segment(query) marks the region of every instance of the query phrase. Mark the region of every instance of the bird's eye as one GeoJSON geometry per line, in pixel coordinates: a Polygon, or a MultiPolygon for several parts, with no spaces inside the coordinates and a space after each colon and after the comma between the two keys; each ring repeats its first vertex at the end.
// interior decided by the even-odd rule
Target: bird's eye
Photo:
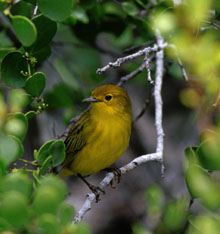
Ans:
{"type": "Polygon", "coordinates": [[[112,96],[110,95],[106,95],[105,98],[105,100],[110,101],[112,98],[112,96]]]}

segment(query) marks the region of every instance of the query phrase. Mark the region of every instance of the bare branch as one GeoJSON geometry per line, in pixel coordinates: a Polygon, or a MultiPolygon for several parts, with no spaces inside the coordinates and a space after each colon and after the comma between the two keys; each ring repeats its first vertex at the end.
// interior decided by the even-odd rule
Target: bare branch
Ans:
{"type": "MultiPolygon", "coordinates": [[[[162,177],[164,174],[163,155],[163,145],[164,133],[162,125],[162,99],[161,94],[162,82],[164,66],[164,52],[165,51],[161,50],[156,53],[156,69],[155,86],[154,90],[155,106],[155,122],[157,134],[157,143],[156,152],[160,152],[161,156],[161,161],[162,167],[161,171],[162,173],[162,177]]],[[[158,46],[162,45],[165,42],[160,34],[159,30],[156,30],[156,35],[158,46]]]]}
{"type": "MultiPolygon", "coordinates": [[[[141,156],[136,158],[132,161],[123,167],[120,168],[121,174],[125,174],[130,171],[134,169],[139,165],[149,162],[156,161],[161,162],[161,155],[158,151],[158,153],[149,154],[141,156]]],[[[88,211],[91,210],[91,206],[93,202],[94,202],[96,197],[94,193],[89,193],[86,200],[81,208],[78,212],[74,219],[74,223],[79,222],[80,222],[88,211]]],[[[111,173],[107,173],[105,177],[101,182],[99,186],[100,188],[104,190],[110,183],[114,178],[114,173],[110,172],[111,173]]],[[[98,191],[96,192],[100,194],[100,191],[98,191]]]]}
{"type": "Polygon", "coordinates": [[[168,46],[168,43],[164,42],[164,43],[160,45],[160,48],[156,43],[153,47],[149,47],[142,49],[144,50],[140,50],[137,52],[127,56],[119,58],[114,62],[110,62],[105,66],[102,68],[97,69],[96,73],[101,74],[106,71],[111,67],[116,68],[120,67],[121,64],[127,61],[132,60],[136,58],[146,54],[146,53],[155,52],[161,49],[163,49],[168,46]]]}
{"type": "Polygon", "coordinates": [[[36,5],[33,12],[33,16],[34,18],[37,14],[38,10],[38,5],[36,5]]]}
{"type": "Polygon", "coordinates": [[[146,61],[139,67],[134,71],[125,76],[121,77],[119,83],[118,81],[117,86],[121,86],[120,87],[129,80],[134,77],[140,73],[145,69],[147,65],[146,64],[146,63],[150,64],[149,63],[154,57],[154,55],[147,59],[149,61],[146,61]]]}
{"type": "Polygon", "coordinates": [[[148,81],[151,85],[152,84],[154,83],[152,79],[151,80],[151,76],[150,63],[149,52],[146,52],[145,54],[145,58],[144,59],[147,72],[148,77],[148,81]]]}
{"type": "Polygon", "coordinates": [[[189,81],[189,79],[185,69],[181,60],[178,53],[176,46],[172,44],[169,44],[169,47],[173,49],[175,53],[177,60],[182,72],[183,76],[185,80],[185,81],[189,81]]]}
{"type": "Polygon", "coordinates": [[[145,113],[148,106],[150,102],[148,98],[147,100],[146,98],[145,103],[143,108],[133,121],[133,123],[134,123],[140,119],[144,114],[145,113]]]}

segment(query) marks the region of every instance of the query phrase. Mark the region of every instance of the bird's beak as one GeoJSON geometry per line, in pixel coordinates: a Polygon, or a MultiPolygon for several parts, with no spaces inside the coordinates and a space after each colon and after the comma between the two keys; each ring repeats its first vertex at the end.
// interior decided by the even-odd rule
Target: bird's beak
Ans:
{"type": "Polygon", "coordinates": [[[99,102],[102,101],[93,97],[89,97],[84,99],[83,98],[82,102],[99,102]]]}

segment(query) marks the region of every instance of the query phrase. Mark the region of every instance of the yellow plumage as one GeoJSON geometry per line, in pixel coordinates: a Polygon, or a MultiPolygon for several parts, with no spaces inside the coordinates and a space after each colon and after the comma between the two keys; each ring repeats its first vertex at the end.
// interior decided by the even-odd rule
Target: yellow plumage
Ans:
{"type": "Polygon", "coordinates": [[[79,174],[84,177],[95,173],[112,165],[124,152],[127,149],[129,142],[131,130],[131,105],[130,100],[126,92],[120,87],[112,85],[104,85],[96,88],[92,93],[91,97],[84,100],[84,101],[91,102],[91,107],[85,112],[84,112],[71,128],[65,141],[66,147],[66,158],[62,166],[60,176],[64,178],[71,175],[75,175],[79,174]]]}

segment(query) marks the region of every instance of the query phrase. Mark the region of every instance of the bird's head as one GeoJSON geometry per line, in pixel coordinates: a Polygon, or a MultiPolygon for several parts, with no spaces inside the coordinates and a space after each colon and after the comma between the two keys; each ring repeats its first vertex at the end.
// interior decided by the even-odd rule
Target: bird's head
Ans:
{"type": "Polygon", "coordinates": [[[100,86],[93,90],[93,91],[90,97],[83,100],[84,102],[88,102],[92,103],[92,108],[96,109],[99,111],[107,112],[112,113],[131,114],[131,104],[130,99],[126,91],[120,87],[113,85],[102,85],[104,86],[100,86]]]}

